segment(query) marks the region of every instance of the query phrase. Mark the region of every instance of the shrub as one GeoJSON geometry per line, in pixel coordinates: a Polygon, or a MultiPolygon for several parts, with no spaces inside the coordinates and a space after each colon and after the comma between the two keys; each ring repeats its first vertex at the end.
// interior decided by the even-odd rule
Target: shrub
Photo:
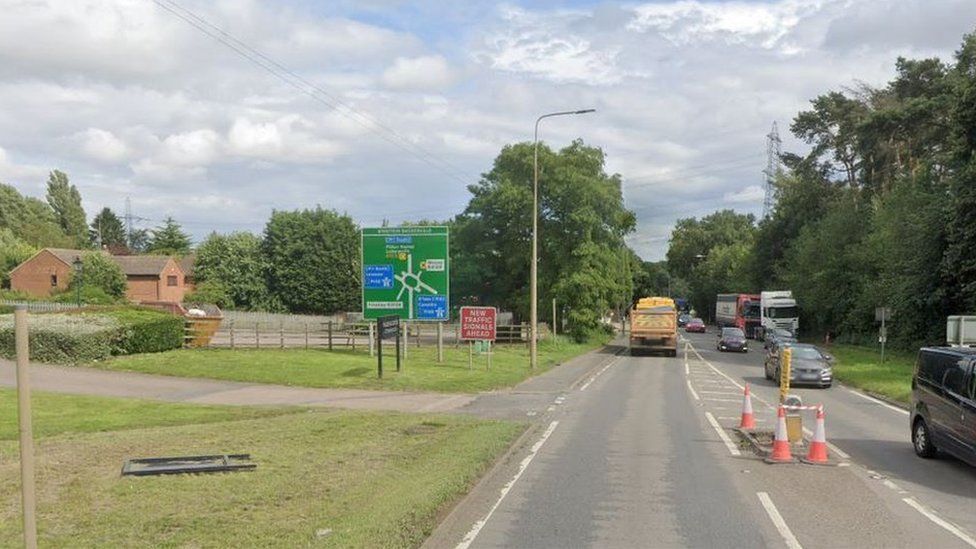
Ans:
{"type": "Polygon", "coordinates": [[[8,289],[0,289],[0,300],[19,301],[36,301],[38,298],[26,292],[8,289]]]}
{"type": "Polygon", "coordinates": [[[185,303],[199,303],[214,304],[221,308],[230,308],[233,304],[232,300],[225,286],[218,282],[214,281],[204,281],[197,285],[194,291],[186,294],[183,301],[185,303]]]}
{"type": "Polygon", "coordinates": [[[107,256],[101,253],[86,253],[82,259],[82,271],[80,277],[72,276],[69,285],[69,290],[74,291],[79,281],[83,289],[90,287],[99,288],[109,295],[115,298],[120,298],[124,296],[127,283],[125,275],[120,266],[107,256]]]}
{"type": "MultiPolygon", "coordinates": [[[[84,285],[81,289],[81,302],[86,305],[111,305],[120,303],[120,298],[115,297],[105,292],[102,288],[84,285]]],[[[76,290],[66,290],[56,294],[51,297],[51,301],[62,303],[76,303],[78,296],[76,290]]]]}
{"type": "Polygon", "coordinates": [[[106,311],[104,314],[112,318],[122,326],[113,354],[134,354],[165,351],[181,347],[184,340],[184,319],[179,316],[151,309],[139,308],[126,308],[106,311]]]}

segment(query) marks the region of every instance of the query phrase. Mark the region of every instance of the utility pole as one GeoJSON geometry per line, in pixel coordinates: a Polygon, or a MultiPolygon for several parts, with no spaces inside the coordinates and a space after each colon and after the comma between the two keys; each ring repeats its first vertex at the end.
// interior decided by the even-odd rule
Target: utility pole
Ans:
{"type": "Polygon", "coordinates": [[[125,222],[127,239],[126,246],[127,248],[131,248],[132,244],[133,222],[133,218],[131,210],[131,202],[128,196],[125,199],[125,222]]]}
{"type": "Polygon", "coordinates": [[[775,198],[774,193],[776,180],[782,171],[781,160],[782,153],[781,148],[781,140],[778,131],[777,123],[774,121],[770,132],[766,137],[767,159],[767,167],[763,170],[764,178],[764,191],[763,214],[764,219],[771,216],[775,198]]]}

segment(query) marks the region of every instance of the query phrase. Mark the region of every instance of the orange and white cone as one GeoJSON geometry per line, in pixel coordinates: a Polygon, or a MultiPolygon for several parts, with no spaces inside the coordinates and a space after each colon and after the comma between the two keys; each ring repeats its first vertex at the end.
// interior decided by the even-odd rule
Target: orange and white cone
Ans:
{"type": "Polygon", "coordinates": [[[741,418],[739,428],[742,429],[756,429],[755,420],[751,400],[749,384],[745,384],[744,397],[741,418]]]}
{"type": "Polygon", "coordinates": [[[772,453],[764,460],[769,463],[790,463],[794,462],[791,452],[790,445],[788,438],[786,422],[786,407],[780,406],[777,413],[777,422],[772,450],[772,453]]]}
{"type": "Polygon", "coordinates": [[[816,425],[813,437],[811,440],[807,456],[802,460],[806,463],[817,464],[829,464],[828,453],[825,435],[825,416],[822,405],[817,410],[816,425]]]}

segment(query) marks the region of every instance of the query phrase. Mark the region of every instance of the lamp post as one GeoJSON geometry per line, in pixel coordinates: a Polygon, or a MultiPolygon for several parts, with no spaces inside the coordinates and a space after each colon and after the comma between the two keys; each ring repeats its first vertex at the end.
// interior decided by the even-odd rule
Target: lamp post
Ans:
{"type": "Polygon", "coordinates": [[[80,257],[76,257],[73,263],[75,274],[77,278],[76,291],[76,303],[79,308],[81,307],[81,287],[83,283],[83,263],[80,257]]]}
{"type": "Polygon", "coordinates": [[[581,110],[553,112],[542,115],[535,121],[533,171],[533,216],[530,273],[530,328],[529,332],[530,344],[530,368],[534,369],[537,364],[537,340],[538,310],[537,266],[538,258],[538,144],[539,123],[544,119],[557,116],[576,115],[595,112],[595,109],[585,109],[581,110]]]}

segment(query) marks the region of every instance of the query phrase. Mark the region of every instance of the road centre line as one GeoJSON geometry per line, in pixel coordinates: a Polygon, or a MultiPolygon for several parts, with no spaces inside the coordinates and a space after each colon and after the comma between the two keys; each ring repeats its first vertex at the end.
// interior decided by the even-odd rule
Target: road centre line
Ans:
{"type": "Polygon", "coordinates": [[[904,415],[910,415],[909,411],[887,403],[883,401],[870,396],[855,390],[844,387],[851,393],[864,399],[880,405],[891,410],[895,411],[904,415]]]}
{"type": "Polygon", "coordinates": [[[619,361],[621,357],[619,356],[612,360],[600,370],[595,374],[588,379],[586,383],[579,388],[579,391],[583,391],[587,389],[590,384],[605,371],[610,367],[619,361]]]}
{"type": "Polygon", "coordinates": [[[912,507],[931,521],[948,531],[970,546],[976,548],[976,539],[955,525],[941,518],[931,510],[921,504],[911,497],[908,497],[901,500],[912,507]]]}
{"type": "Polygon", "coordinates": [[[704,397],[704,400],[708,401],[721,402],[740,402],[740,400],[738,399],[727,399],[711,397],[704,397]]]}
{"type": "Polygon", "coordinates": [[[559,421],[553,421],[540,438],[531,448],[529,453],[521,462],[518,470],[511,480],[502,487],[499,497],[484,518],[476,522],[462,540],[456,547],[456,549],[464,549],[468,548],[497,509],[515,484],[520,478],[543,445],[546,442],[558,425],[559,421]]]}
{"type": "Polygon", "coordinates": [[[741,454],[739,450],[730,439],[728,435],[711,413],[706,411],[705,416],[709,422],[716,431],[729,451],[734,456],[740,456],[741,454]]]}
{"type": "Polygon", "coordinates": [[[684,362],[684,366],[685,374],[686,376],[690,375],[689,364],[686,359],[686,361],[684,362]]]}
{"type": "Polygon", "coordinates": [[[769,496],[767,492],[757,492],[757,495],[762,505],[787,545],[791,549],[802,549],[802,547],[788,526],[769,496]]]}
{"type": "Polygon", "coordinates": [[[701,400],[699,396],[693,387],[690,381],[691,380],[686,380],[687,386],[692,395],[696,401],[700,401],[701,400]]]}

